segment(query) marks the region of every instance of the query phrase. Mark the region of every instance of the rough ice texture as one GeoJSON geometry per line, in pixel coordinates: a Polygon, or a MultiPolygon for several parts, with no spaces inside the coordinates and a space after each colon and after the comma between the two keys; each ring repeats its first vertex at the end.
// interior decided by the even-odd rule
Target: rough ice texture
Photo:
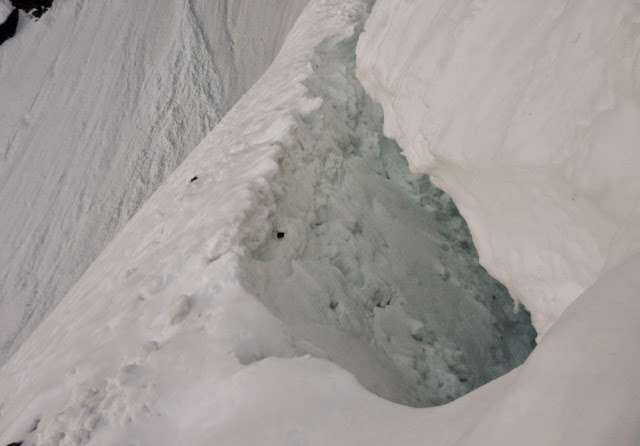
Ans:
{"type": "MultiPolygon", "coordinates": [[[[81,0],[57,2],[37,23],[22,19],[16,36],[3,44],[0,53],[0,300],[0,364],[4,362],[67,291],[140,206],[268,67],[307,0],[209,1],[154,0],[95,2],[81,0]]],[[[3,0],[0,10],[8,4],[3,0]]]]}
{"type": "Polygon", "coordinates": [[[606,271],[640,249],[640,3],[630,0],[568,2],[553,0],[531,2],[444,0],[379,0],[358,46],[358,75],[367,90],[384,108],[386,134],[398,140],[414,172],[429,172],[435,183],[451,195],[469,225],[483,265],[531,311],[535,327],[542,336],[572,301],[606,271]]]}

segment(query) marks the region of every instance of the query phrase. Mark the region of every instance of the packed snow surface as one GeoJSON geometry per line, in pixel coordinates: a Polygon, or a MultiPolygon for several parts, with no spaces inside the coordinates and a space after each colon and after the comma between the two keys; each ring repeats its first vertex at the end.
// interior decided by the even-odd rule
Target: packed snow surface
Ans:
{"type": "MultiPolygon", "coordinates": [[[[0,46],[0,271],[0,365],[9,356],[76,281],[117,232],[170,173],[269,66],[307,0],[255,0],[207,1],[149,0],[97,2],[79,1],[55,1],[52,9],[37,22],[23,14],[15,37],[0,46]]],[[[8,1],[0,2],[0,13],[6,8],[8,1]]]]}
{"type": "Polygon", "coordinates": [[[542,336],[568,305],[604,272],[640,249],[640,3],[633,0],[516,2],[509,0],[379,0],[358,48],[359,77],[368,91],[384,108],[386,134],[399,142],[414,172],[426,172],[452,197],[470,226],[483,266],[531,311],[535,327],[542,336]]]}

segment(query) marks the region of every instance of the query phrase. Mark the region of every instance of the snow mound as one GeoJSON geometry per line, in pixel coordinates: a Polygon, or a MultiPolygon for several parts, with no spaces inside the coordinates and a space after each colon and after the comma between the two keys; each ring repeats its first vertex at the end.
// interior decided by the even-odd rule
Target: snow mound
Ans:
{"type": "Polygon", "coordinates": [[[83,1],[55,1],[51,10],[36,22],[22,19],[15,37],[1,45],[0,60],[0,218],[0,364],[4,362],[70,288],[123,225],[271,63],[307,0],[176,1],[152,0],[97,2],[83,1]]]}
{"type": "Polygon", "coordinates": [[[526,3],[503,0],[476,2],[440,0],[434,1],[382,0],[378,1],[358,47],[358,75],[368,92],[384,107],[385,134],[398,140],[414,172],[428,172],[436,184],[451,195],[470,227],[482,264],[510,290],[511,294],[531,311],[534,325],[542,336],[567,306],[603,273],[640,250],[640,25],[640,5],[634,0],[563,2],[548,0],[526,3]]]}

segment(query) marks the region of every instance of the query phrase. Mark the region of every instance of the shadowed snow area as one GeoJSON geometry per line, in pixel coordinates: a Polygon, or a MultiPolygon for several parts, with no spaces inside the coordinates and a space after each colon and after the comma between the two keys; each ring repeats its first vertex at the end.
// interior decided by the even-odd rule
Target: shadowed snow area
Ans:
{"type": "Polygon", "coordinates": [[[17,34],[0,47],[0,239],[0,365],[4,362],[62,297],[118,231],[216,123],[269,66],[307,0],[254,0],[208,1],[147,0],[99,2],[79,1],[58,1],[38,22],[22,17],[17,34]]]}
{"type": "Polygon", "coordinates": [[[282,155],[279,172],[274,179],[275,201],[269,208],[270,237],[252,253],[244,269],[248,288],[288,327],[299,352],[306,352],[336,362],[355,375],[365,387],[384,398],[415,406],[428,406],[446,403],[520,365],[533,348],[535,335],[527,311],[517,311],[507,291],[480,266],[467,227],[450,198],[431,184],[426,176],[411,174],[397,144],[382,135],[382,110],[370,100],[355,77],[355,48],[358,34],[340,44],[330,41],[320,45],[311,61],[313,75],[304,83],[311,96],[282,155]]]}
{"type": "MultiPolygon", "coordinates": [[[[134,439],[142,444],[301,444],[358,444],[369,435],[377,445],[402,426],[422,422],[437,436],[446,408],[428,413],[391,403],[363,390],[360,383],[383,397],[415,406],[447,402],[520,363],[530,351],[535,334],[524,311],[516,313],[507,293],[478,266],[464,223],[449,200],[423,177],[411,177],[395,143],[381,136],[382,117],[354,78],[355,43],[372,3],[366,0],[314,0],[301,16],[272,66],[130,220],[58,305],[0,371],[0,442],[24,441],[28,444],[121,444],[134,439]]],[[[406,430],[398,440],[403,444],[419,431],[406,430]]]]}

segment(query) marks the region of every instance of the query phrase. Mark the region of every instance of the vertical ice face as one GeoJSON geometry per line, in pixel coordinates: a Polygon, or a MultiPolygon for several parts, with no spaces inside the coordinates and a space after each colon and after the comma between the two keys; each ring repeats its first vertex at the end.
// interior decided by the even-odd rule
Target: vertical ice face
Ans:
{"type": "Polygon", "coordinates": [[[377,2],[359,45],[358,74],[366,89],[385,109],[385,133],[397,139],[414,171],[431,173],[436,183],[451,195],[468,222],[483,265],[530,309],[537,331],[543,335],[565,308],[602,273],[639,249],[640,149],[640,12],[638,2],[628,0],[571,2],[550,0],[525,4],[506,0],[472,1],[405,1],[383,0],[377,2]]]}
{"type": "Polygon", "coordinates": [[[276,198],[269,204],[269,234],[243,263],[243,278],[248,288],[286,325],[299,352],[332,360],[349,371],[369,390],[392,401],[420,407],[444,404],[513,369],[524,361],[534,345],[535,334],[527,311],[517,312],[509,293],[480,266],[467,226],[449,197],[430,183],[426,175],[412,175],[396,143],[382,135],[382,111],[367,95],[355,76],[355,49],[359,33],[341,42],[329,41],[318,47],[311,61],[312,75],[304,81],[309,97],[297,107],[294,133],[283,146],[279,170],[273,181],[276,198]]]}
{"type": "Polygon", "coordinates": [[[307,0],[281,1],[188,1],[145,0],[94,3],[87,1],[55,2],[52,9],[35,23],[27,19],[18,29],[18,35],[0,48],[0,250],[0,365],[9,356],[79,277],[109,241],[159,185],[268,67],[307,0]]]}

